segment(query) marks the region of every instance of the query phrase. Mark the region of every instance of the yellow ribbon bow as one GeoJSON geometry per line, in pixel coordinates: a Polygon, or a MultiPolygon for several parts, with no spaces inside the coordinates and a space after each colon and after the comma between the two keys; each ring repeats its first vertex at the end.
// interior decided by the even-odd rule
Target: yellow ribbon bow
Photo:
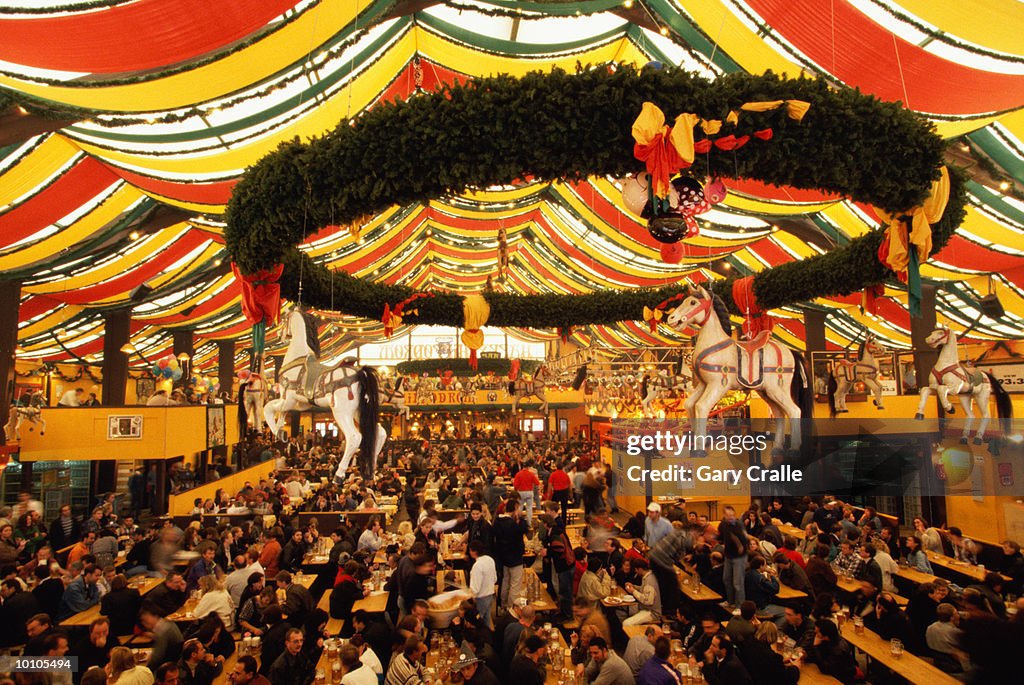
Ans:
{"type": "Polygon", "coordinates": [[[785,104],[787,109],[788,116],[797,121],[801,121],[806,113],[809,109],[810,103],[799,100],[775,100],[773,101],[759,101],[744,103],[741,107],[742,110],[749,111],[762,112],[776,109],[785,104]]]}
{"type": "Polygon", "coordinates": [[[940,170],[940,178],[932,183],[928,198],[920,205],[905,212],[889,213],[875,207],[876,214],[887,224],[886,236],[889,246],[889,252],[886,262],[890,269],[899,274],[906,273],[909,261],[909,249],[912,244],[916,249],[919,263],[924,263],[929,257],[932,247],[932,235],[931,224],[940,220],[944,212],[949,197],[950,187],[948,168],[943,165],[940,170]],[[901,218],[907,215],[911,218],[911,227],[908,236],[903,233],[901,218]]]}
{"type": "Polygon", "coordinates": [[[632,132],[635,141],[634,156],[645,163],[654,185],[653,191],[656,196],[662,198],[667,197],[669,190],[669,179],[681,168],[688,167],[695,158],[693,129],[700,119],[696,114],[688,113],[680,114],[671,128],[667,126],[665,116],[662,110],[651,102],[644,102],[641,112],[633,123],[632,132]]]}
{"type": "Polygon", "coordinates": [[[650,329],[652,333],[656,331],[658,323],[661,321],[664,315],[664,311],[659,308],[652,309],[644,305],[643,314],[644,321],[648,322],[650,329]]]}
{"type": "Polygon", "coordinates": [[[484,333],[481,329],[487,322],[490,312],[490,306],[486,299],[480,294],[471,294],[463,297],[464,330],[461,335],[461,340],[470,350],[470,366],[475,370],[477,366],[477,350],[484,345],[484,333]]]}

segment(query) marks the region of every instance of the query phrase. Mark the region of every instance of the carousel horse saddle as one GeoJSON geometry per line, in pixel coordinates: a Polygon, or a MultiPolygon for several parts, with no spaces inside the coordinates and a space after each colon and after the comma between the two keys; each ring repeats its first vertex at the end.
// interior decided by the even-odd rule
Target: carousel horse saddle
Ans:
{"type": "Polygon", "coordinates": [[[308,355],[305,359],[303,370],[303,393],[306,398],[312,399],[317,388],[317,384],[320,379],[331,367],[321,364],[317,358],[313,355],[308,355]]]}
{"type": "Polygon", "coordinates": [[[770,339],[770,331],[762,331],[749,341],[737,341],[737,379],[740,385],[750,388],[760,386],[764,379],[764,349],[770,339]]]}

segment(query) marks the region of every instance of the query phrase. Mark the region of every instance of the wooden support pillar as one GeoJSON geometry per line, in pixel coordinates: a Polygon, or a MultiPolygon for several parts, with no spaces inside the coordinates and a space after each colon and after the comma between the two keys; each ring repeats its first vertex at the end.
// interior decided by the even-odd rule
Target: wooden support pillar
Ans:
{"type": "Polygon", "coordinates": [[[234,367],[235,355],[235,344],[234,340],[221,340],[217,342],[218,348],[218,379],[221,388],[221,392],[228,393],[228,395],[233,396],[234,367]]]}
{"type": "Polygon", "coordinates": [[[187,367],[182,363],[182,378],[173,384],[175,388],[183,388],[187,385],[188,379],[192,374],[192,363],[194,355],[194,350],[193,331],[190,329],[180,329],[172,331],[173,339],[173,353],[176,357],[183,353],[189,355],[189,361],[187,367]]]}
{"type": "MultiPolygon", "coordinates": [[[[15,383],[15,352],[17,341],[21,287],[20,281],[0,281],[0,381],[2,388],[0,395],[0,427],[5,426],[9,418],[10,406],[14,399],[15,383]]],[[[0,444],[6,444],[4,432],[0,429],[0,444]]]]}
{"type": "Polygon", "coordinates": [[[121,351],[121,347],[128,343],[130,338],[131,309],[125,308],[104,313],[104,329],[102,379],[102,396],[101,401],[104,406],[123,406],[126,401],[126,386],[128,379],[129,355],[121,351]]]}
{"type": "Polygon", "coordinates": [[[921,312],[920,317],[911,317],[911,337],[914,354],[914,363],[917,382],[919,386],[923,382],[927,382],[927,378],[937,360],[938,352],[927,345],[924,340],[936,328],[936,289],[934,285],[922,283],[921,312]]]}
{"type": "Polygon", "coordinates": [[[804,309],[804,315],[805,337],[805,350],[809,358],[812,352],[824,352],[827,348],[825,326],[826,312],[815,309],[804,309]]]}

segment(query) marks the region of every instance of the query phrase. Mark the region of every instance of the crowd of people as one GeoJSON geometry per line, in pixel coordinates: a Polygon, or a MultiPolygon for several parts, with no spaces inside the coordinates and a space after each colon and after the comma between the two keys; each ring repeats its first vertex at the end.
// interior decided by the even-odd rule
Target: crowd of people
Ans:
{"type": "MultiPolygon", "coordinates": [[[[940,578],[917,587],[903,608],[895,582],[901,563],[930,575],[928,549],[976,565],[983,550],[957,528],[935,529],[919,518],[904,537],[870,508],[860,511],[829,498],[758,502],[740,514],[724,505],[720,523],[687,508],[684,501],[651,503],[645,511],[617,515],[613,473],[596,459],[594,445],[580,441],[527,443],[491,441],[426,443],[400,454],[370,482],[355,477],[338,486],[331,479],[339,450],[331,444],[257,442],[247,447],[277,461],[271,477],[196,503],[188,522],[163,517],[145,523],[101,505],[80,521],[66,506],[48,526],[41,520],[42,505],[26,491],[14,509],[0,512],[1,649],[19,649],[28,656],[78,655],[77,682],[135,685],[165,684],[214,685],[230,660],[234,685],[310,685],[321,655],[336,635],[344,641],[338,652],[343,684],[416,685],[434,680],[457,683],[544,682],[547,671],[561,668],[548,651],[560,632],[571,660],[573,682],[603,685],[665,685],[682,682],[681,667],[713,684],[796,683],[806,662],[842,682],[899,683],[899,676],[875,661],[858,660],[839,627],[848,618],[967,680],[1001,682],[1024,635],[1024,600],[1016,598],[1024,578],[1024,558],[1011,540],[979,583],[962,588],[940,578]],[[462,563],[467,579],[449,627],[434,626],[432,602],[442,591],[435,571],[462,563]],[[440,634],[461,653],[444,673],[425,670],[424,654],[436,652],[440,634]],[[721,594],[722,604],[695,604],[682,593],[679,576],[721,594]],[[381,583],[389,591],[385,610],[373,613],[357,607],[381,583]],[[98,605],[99,613],[86,629],[66,631],[60,622],[98,605]],[[537,577],[554,604],[542,615],[529,579],[537,577]],[[145,664],[118,643],[127,637],[151,650],[145,664]],[[235,653],[241,636],[259,638],[259,656],[235,653]],[[337,523],[325,532],[308,512],[338,512],[337,523]],[[781,585],[805,594],[803,602],[778,599],[781,585]],[[857,583],[856,593],[842,593],[836,585],[841,576],[857,583]],[[171,620],[194,596],[188,620],[171,620]],[[303,571],[316,575],[311,583],[295,582],[303,571]],[[569,516],[582,516],[583,526],[569,526],[569,516]],[[779,653],[780,638],[794,647],[779,653]]],[[[25,684],[39,674],[15,674],[25,684]]]]}

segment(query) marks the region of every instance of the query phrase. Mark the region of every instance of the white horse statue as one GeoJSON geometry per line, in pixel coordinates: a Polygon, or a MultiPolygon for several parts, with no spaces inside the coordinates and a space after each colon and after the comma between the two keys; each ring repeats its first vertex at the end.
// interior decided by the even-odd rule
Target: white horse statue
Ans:
{"type": "Polygon", "coordinates": [[[248,377],[240,386],[239,411],[240,430],[252,429],[258,432],[262,430],[264,419],[264,407],[268,398],[268,387],[261,373],[253,372],[248,377]]]}
{"type": "Polygon", "coordinates": [[[879,363],[875,356],[884,354],[886,350],[878,344],[874,335],[870,333],[859,346],[855,361],[844,359],[838,359],[832,369],[828,386],[828,395],[830,410],[833,417],[837,414],[848,412],[846,400],[850,390],[856,382],[863,382],[875,397],[873,401],[878,410],[883,410],[882,387],[878,380],[879,370],[879,363]]]}
{"type": "MultiPolygon", "coordinates": [[[[781,452],[785,433],[785,419],[790,423],[790,448],[798,451],[801,441],[800,418],[810,415],[810,395],[803,358],[801,354],[770,339],[770,331],[764,331],[749,341],[736,341],[731,338],[731,325],[725,305],[720,299],[700,286],[695,289],[690,285],[688,296],[668,315],[667,324],[678,331],[691,327],[699,328],[694,347],[693,374],[695,389],[685,402],[686,414],[692,418],[694,439],[707,435],[707,424],[710,413],[722,396],[730,390],[756,390],[769,406],[776,421],[775,446],[781,452]]],[[[693,450],[694,457],[706,454],[706,450],[693,450]]]]}
{"type": "Polygon", "coordinates": [[[42,407],[47,406],[42,392],[37,390],[27,397],[22,399],[18,404],[10,406],[10,416],[5,429],[6,438],[10,441],[21,439],[21,428],[26,420],[31,424],[29,431],[33,430],[32,426],[38,423],[40,427],[40,436],[44,435],[46,430],[46,422],[42,417],[42,407]]]}
{"type": "Polygon", "coordinates": [[[406,379],[404,376],[399,376],[394,383],[394,385],[386,384],[380,388],[380,404],[391,404],[397,411],[397,413],[402,415],[409,421],[411,414],[411,410],[404,400],[404,387],[406,379]]]}
{"type": "Polygon", "coordinates": [[[1009,418],[1013,415],[1011,400],[999,381],[989,373],[979,371],[972,366],[966,367],[960,362],[957,339],[951,329],[945,326],[939,326],[924,340],[930,347],[939,348],[938,360],[929,375],[927,385],[922,384],[918,409],[915,418],[923,421],[926,402],[931,392],[935,392],[946,413],[955,414],[955,409],[950,400],[950,395],[956,396],[967,417],[962,434],[961,443],[967,444],[975,416],[971,406],[972,400],[976,403],[982,418],[973,441],[976,445],[981,444],[990,419],[989,400],[994,393],[996,399],[997,415],[1001,418],[1009,418]]]}
{"type": "Polygon", "coordinates": [[[671,374],[665,369],[660,369],[656,376],[650,377],[645,376],[642,383],[642,409],[645,415],[649,415],[651,411],[651,404],[657,399],[664,399],[670,396],[673,392],[680,393],[685,393],[686,387],[690,380],[689,376],[682,374],[671,374]]]}
{"type": "Polygon", "coordinates": [[[360,451],[359,468],[363,479],[372,480],[376,469],[376,462],[386,440],[386,431],[378,424],[379,406],[379,382],[375,369],[365,366],[357,369],[348,359],[333,368],[319,364],[320,347],[315,317],[293,306],[284,317],[281,339],[290,341],[277,378],[281,397],[267,403],[264,410],[264,418],[276,437],[284,423],[284,413],[291,411],[303,411],[314,406],[329,407],[346,441],[345,450],[335,475],[336,482],[342,482],[356,450],[360,451]]]}
{"type": "Polygon", "coordinates": [[[541,365],[533,375],[530,380],[526,380],[521,376],[514,381],[509,382],[507,390],[513,401],[512,413],[517,413],[519,400],[534,395],[542,402],[540,412],[548,412],[548,401],[545,396],[544,389],[548,372],[545,365],[541,365]]]}

